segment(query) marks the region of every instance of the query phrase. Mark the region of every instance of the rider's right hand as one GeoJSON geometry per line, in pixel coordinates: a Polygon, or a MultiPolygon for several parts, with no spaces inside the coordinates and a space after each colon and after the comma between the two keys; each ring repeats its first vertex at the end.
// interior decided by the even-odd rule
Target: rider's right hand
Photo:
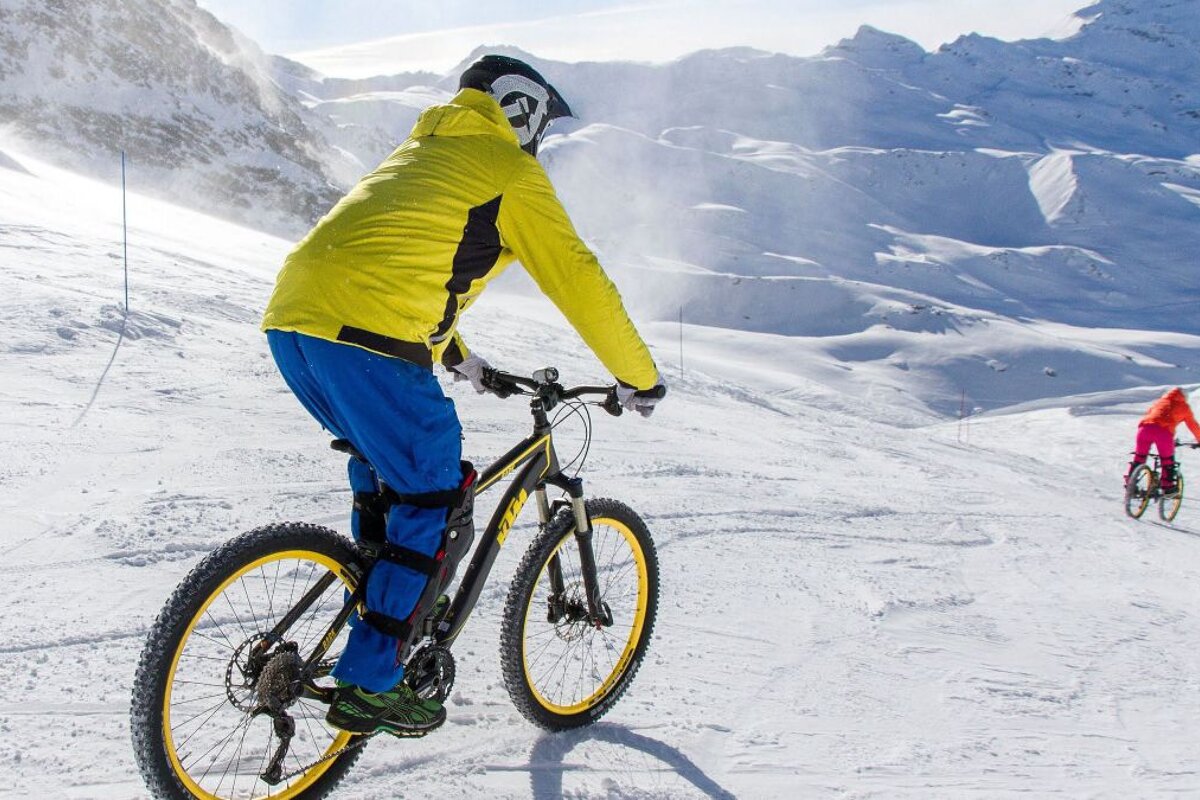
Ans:
{"type": "Polygon", "coordinates": [[[644,417],[650,417],[658,403],[666,395],[667,389],[664,381],[660,375],[658,383],[654,387],[644,390],[635,390],[633,387],[618,383],[616,390],[616,396],[622,407],[630,411],[636,411],[644,417]]]}
{"type": "Polygon", "coordinates": [[[471,354],[461,362],[449,368],[454,375],[454,381],[469,381],[477,393],[482,394],[490,390],[484,381],[484,371],[490,368],[490,364],[480,356],[471,354]]]}

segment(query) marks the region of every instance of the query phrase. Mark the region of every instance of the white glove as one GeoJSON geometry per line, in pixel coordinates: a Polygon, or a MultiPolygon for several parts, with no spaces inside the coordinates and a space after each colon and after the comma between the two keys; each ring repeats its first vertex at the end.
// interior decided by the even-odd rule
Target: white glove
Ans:
{"type": "Polygon", "coordinates": [[[472,354],[456,365],[449,369],[454,375],[454,382],[469,381],[476,392],[482,394],[488,391],[483,382],[483,371],[490,368],[490,364],[480,356],[472,354]]]}
{"type": "Polygon", "coordinates": [[[616,390],[617,399],[626,410],[634,411],[645,417],[651,416],[655,407],[666,393],[666,386],[660,375],[656,385],[650,389],[640,391],[628,386],[618,383],[616,390]]]}

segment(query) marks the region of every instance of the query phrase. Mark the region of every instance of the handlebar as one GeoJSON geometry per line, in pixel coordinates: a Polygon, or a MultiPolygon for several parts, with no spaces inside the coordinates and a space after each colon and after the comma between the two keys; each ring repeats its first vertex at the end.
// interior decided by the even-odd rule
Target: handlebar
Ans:
{"type": "MultiPolygon", "coordinates": [[[[558,383],[559,374],[557,368],[548,367],[538,370],[529,378],[490,368],[484,368],[482,382],[487,389],[502,398],[516,394],[539,397],[548,410],[564,400],[593,396],[604,396],[603,402],[597,403],[612,416],[621,416],[623,409],[617,396],[617,386],[581,386],[565,388],[558,383]]],[[[661,385],[639,392],[645,396],[662,398],[667,390],[661,385]]]]}

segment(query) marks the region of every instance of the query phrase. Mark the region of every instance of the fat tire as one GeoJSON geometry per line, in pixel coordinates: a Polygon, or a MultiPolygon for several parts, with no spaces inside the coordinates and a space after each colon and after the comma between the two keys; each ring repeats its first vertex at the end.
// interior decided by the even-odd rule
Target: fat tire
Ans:
{"type": "MultiPolygon", "coordinates": [[[[343,536],[328,528],[302,523],[280,523],[257,528],[232,539],[205,557],[178,586],[151,627],[141,654],[133,683],[130,718],[133,749],[139,769],[153,797],[163,800],[192,800],[196,796],[186,788],[172,768],[163,736],[163,702],[173,657],[189,624],[202,605],[227,577],[254,560],[280,551],[302,549],[321,553],[343,564],[353,564],[356,560],[353,545],[343,536]]],[[[339,756],[312,785],[294,796],[305,800],[319,800],[329,793],[363,752],[364,746],[360,745],[339,756]]]]}
{"type": "Polygon", "coordinates": [[[545,566],[564,537],[572,535],[576,527],[573,511],[565,509],[533,539],[524,555],[509,590],[503,614],[500,641],[500,656],[503,677],[511,700],[517,709],[528,721],[546,730],[559,731],[582,727],[595,722],[608,712],[627,690],[641,665],[653,633],[659,594],[658,560],[655,545],[644,522],[631,508],[614,499],[592,499],[585,504],[589,518],[602,523],[604,519],[610,519],[623,525],[631,531],[641,550],[646,564],[648,589],[646,617],[631,658],[610,690],[585,709],[574,714],[562,714],[551,711],[539,703],[527,681],[523,658],[523,630],[527,608],[545,566]]]}
{"type": "Polygon", "coordinates": [[[1181,507],[1185,489],[1184,478],[1181,471],[1177,465],[1176,470],[1176,484],[1177,494],[1169,498],[1165,496],[1160,498],[1159,509],[1159,514],[1161,519],[1166,522],[1172,522],[1176,517],[1181,507]]]}
{"type": "Polygon", "coordinates": [[[1139,464],[1130,472],[1126,486],[1124,501],[1126,514],[1133,519],[1138,519],[1142,516],[1149,504],[1151,495],[1157,484],[1154,472],[1145,464],[1139,464]],[[1144,493],[1139,497],[1138,492],[1138,484],[1145,475],[1145,482],[1144,493]]]}

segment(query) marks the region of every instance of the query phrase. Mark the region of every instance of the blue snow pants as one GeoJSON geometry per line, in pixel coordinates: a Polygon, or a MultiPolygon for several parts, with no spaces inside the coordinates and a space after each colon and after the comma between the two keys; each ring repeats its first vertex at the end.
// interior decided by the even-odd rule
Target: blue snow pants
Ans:
{"type": "MultiPolygon", "coordinates": [[[[432,371],[403,360],[293,332],[267,331],[269,347],[283,378],[304,407],[335,437],[348,439],[375,469],[352,457],[348,468],[351,487],[354,492],[378,491],[378,479],[402,495],[455,489],[461,484],[461,427],[452,401],[445,397],[432,371]]],[[[403,666],[397,662],[400,641],[360,621],[352,627],[348,643],[333,672],[334,677],[372,691],[390,690],[403,678],[403,666]]],[[[366,609],[403,620],[412,612],[425,586],[427,576],[390,561],[379,560],[371,570],[366,589],[366,609]]],[[[391,543],[434,556],[441,545],[447,510],[397,505],[388,511],[387,538],[391,543]]],[[[356,539],[359,533],[356,518],[351,526],[356,539]]]]}

